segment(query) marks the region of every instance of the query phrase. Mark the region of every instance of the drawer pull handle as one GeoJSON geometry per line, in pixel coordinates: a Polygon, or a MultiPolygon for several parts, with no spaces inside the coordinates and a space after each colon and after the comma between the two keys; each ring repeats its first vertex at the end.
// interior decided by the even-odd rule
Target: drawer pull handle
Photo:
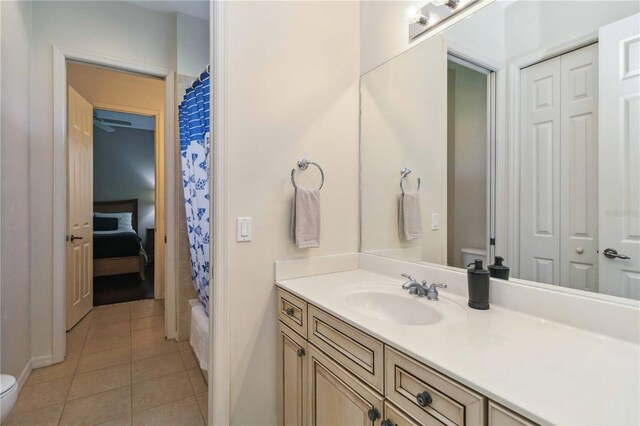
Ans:
{"type": "Polygon", "coordinates": [[[369,420],[373,422],[376,420],[380,417],[380,413],[377,408],[371,408],[368,412],[368,416],[369,420]]]}
{"type": "Polygon", "coordinates": [[[421,407],[425,407],[431,404],[433,400],[431,396],[428,392],[424,391],[424,392],[417,394],[416,397],[417,402],[421,407]]]}
{"type": "Polygon", "coordinates": [[[380,425],[381,426],[394,426],[394,423],[389,419],[385,419],[387,420],[382,421],[380,425]]]}
{"type": "Polygon", "coordinates": [[[285,310],[286,315],[291,316],[295,315],[294,314],[294,309],[290,307],[285,310]]]}
{"type": "Polygon", "coordinates": [[[299,348],[297,351],[297,355],[298,357],[302,357],[305,356],[306,352],[305,352],[304,348],[299,348]]]}

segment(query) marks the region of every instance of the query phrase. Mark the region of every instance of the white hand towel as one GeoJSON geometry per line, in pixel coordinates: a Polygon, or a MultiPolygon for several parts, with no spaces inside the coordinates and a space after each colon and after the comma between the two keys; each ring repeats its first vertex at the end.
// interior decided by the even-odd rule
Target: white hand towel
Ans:
{"type": "Polygon", "coordinates": [[[399,212],[398,217],[399,235],[401,239],[408,240],[418,239],[422,237],[422,222],[420,208],[420,199],[418,191],[408,191],[401,195],[399,201],[399,212]]]}
{"type": "Polygon", "coordinates": [[[320,245],[320,197],[319,190],[312,190],[301,188],[297,188],[294,195],[292,218],[292,237],[294,242],[298,248],[318,248],[320,245]]]}

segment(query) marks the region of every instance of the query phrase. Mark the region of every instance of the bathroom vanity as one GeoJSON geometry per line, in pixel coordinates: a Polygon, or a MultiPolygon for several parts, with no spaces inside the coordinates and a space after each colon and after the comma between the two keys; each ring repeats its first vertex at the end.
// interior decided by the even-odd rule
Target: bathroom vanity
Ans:
{"type": "Polygon", "coordinates": [[[595,425],[640,424],[640,192],[638,181],[640,63],[638,59],[640,6],[637,2],[537,1],[500,2],[485,0],[465,3],[478,8],[462,20],[440,18],[457,13],[458,2],[434,1],[419,9],[410,24],[390,15],[387,23],[413,36],[390,56],[360,77],[360,253],[321,259],[308,258],[276,263],[280,414],[282,424],[366,425],[524,425],[528,424],[595,425]],[[473,310],[467,306],[467,265],[471,262],[491,263],[500,256],[510,268],[509,281],[490,279],[489,311],[473,310]],[[432,283],[447,283],[437,301],[403,291],[401,273],[432,283]]]}
{"type": "MultiPolygon", "coordinates": [[[[292,273],[277,280],[279,414],[281,424],[448,425],[613,424],[635,424],[639,422],[640,391],[633,383],[640,373],[638,344],[550,320],[544,317],[519,313],[494,304],[489,311],[478,311],[466,307],[464,275],[451,271],[406,263],[360,254],[357,268],[340,272],[292,273]],[[396,268],[412,267],[410,273],[422,278],[448,281],[449,288],[441,290],[439,300],[433,302],[402,290],[403,280],[392,277],[396,268]],[[378,263],[375,273],[367,264],[378,263]]],[[[528,293],[507,297],[545,303],[544,296],[534,294],[541,289],[522,289],[528,293]]],[[[638,320],[637,309],[623,310],[620,316],[638,320]]],[[[503,297],[507,294],[496,279],[494,284],[496,296],[503,297]]]]}

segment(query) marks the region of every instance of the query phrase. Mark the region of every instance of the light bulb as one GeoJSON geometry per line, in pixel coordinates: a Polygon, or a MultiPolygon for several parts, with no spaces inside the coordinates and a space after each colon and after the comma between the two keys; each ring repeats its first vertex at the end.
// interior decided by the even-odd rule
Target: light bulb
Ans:
{"type": "Polygon", "coordinates": [[[427,26],[429,23],[429,19],[427,16],[423,15],[421,11],[419,9],[413,16],[410,21],[411,23],[418,24],[423,26],[427,26]]]}
{"type": "Polygon", "coordinates": [[[431,3],[435,6],[441,6],[445,5],[449,7],[451,9],[455,9],[458,5],[460,0],[431,0],[431,3]]]}

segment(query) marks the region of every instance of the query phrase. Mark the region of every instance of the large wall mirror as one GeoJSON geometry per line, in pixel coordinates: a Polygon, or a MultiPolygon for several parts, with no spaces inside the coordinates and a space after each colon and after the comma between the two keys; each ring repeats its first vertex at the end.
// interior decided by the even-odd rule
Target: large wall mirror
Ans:
{"type": "Polygon", "coordinates": [[[478,257],[489,265],[497,255],[504,258],[513,278],[632,299],[640,300],[640,14],[640,3],[633,1],[517,1],[490,1],[485,7],[441,32],[429,37],[361,77],[361,251],[386,257],[463,268],[478,257]]]}

